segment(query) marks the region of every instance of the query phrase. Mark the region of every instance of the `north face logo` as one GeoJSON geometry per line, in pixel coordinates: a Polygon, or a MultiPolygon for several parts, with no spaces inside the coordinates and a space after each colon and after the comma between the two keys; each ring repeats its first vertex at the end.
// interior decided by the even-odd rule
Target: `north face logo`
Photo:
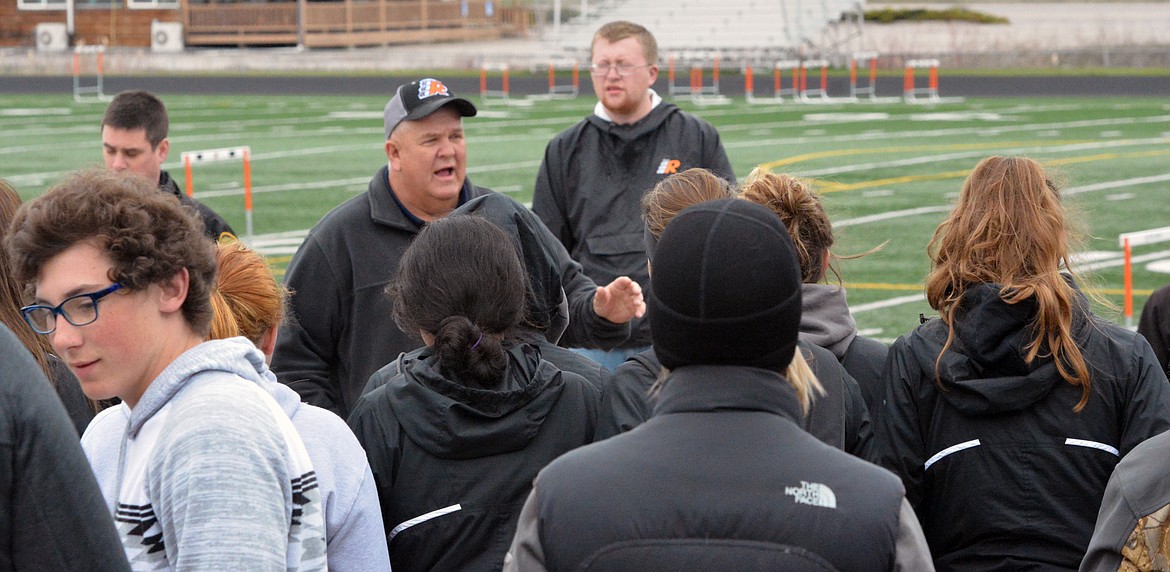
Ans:
{"type": "Polygon", "coordinates": [[[805,481],[801,481],[801,487],[785,487],[785,496],[794,496],[794,502],[796,503],[827,508],[836,508],[836,500],[834,492],[826,485],[818,483],[810,483],[805,481]]]}
{"type": "Polygon", "coordinates": [[[448,96],[449,92],[448,88],[441,81],[430,78],[419,81],[418,98],[421,100],[435,95],[448,96]]]}
{"type": "Polygon", "coordinates": [[[681,163],[679,160],[669,159],[663,159],[657,170],[657,174],[673,174],[677,173],[681,163]]]}

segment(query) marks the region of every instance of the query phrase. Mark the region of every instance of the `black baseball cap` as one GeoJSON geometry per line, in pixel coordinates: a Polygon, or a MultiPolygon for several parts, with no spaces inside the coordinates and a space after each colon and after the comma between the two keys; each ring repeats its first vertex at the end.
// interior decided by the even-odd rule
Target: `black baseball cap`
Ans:
{"type": "Polygon", "coordinates": [[[442,81],[432,78],[425,78],[399,86],[395,95],[387,104],[384,110],[384,119],[385,135],[388,140],[393,131],[402,121],[423,119],[442,107],[448,105],[453,105],[463,118],[477,115],[477,109],[469,100],[456,97],[442,81]]]}

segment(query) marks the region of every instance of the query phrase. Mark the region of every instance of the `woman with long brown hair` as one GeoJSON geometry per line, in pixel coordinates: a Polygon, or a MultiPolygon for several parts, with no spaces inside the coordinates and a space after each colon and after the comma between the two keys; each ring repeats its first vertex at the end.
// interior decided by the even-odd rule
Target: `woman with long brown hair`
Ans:
{"type": "Polygon", "coordinates": [[[28,325],[18,311],[23,305],[23,293],[10,268],[7,252],[3,247],[3,238],[21,202],[20,197],[8,182],[0,179],[0,321],[8,327],[31,353],[59,396],[80,436],[93,418],[98,407],[96,403],[89,400],[81,390],[80,383],[64,363],[53,354],[47,337],[36,334],[28,325]]]}
{"type": "Polygon", "coordinates": [[[1142,441],[1170,428],[1170,387],[1150,347],[1142,337],[1094,315],[1068,263],[1073,232],[1058,190],[1037,161],[1020,157],[989,157],[980,162],[966,179],[954,209],[936,231],[928,248],[933,266],[926,282],[927,300],[940,314],[892,345],[884,376],[888,394],[876,428],[884,465],[900,475],[928,539],[938,570],[1077,569],[1088,544],[1106,483],[1119,458],[1142,441]]]}

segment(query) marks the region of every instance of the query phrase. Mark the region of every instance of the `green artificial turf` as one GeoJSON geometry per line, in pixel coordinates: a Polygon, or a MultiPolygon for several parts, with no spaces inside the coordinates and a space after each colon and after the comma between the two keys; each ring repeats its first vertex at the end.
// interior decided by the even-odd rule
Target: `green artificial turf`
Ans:
{"type": "MultiPolygon", "coordinates": [[[[839,253],[859,253],[885,243],[880,252],[839,264],[860,329],[887,341],[917,326],[919,313],[932,314],[925,302],[908,298],[921,294],[921,283],[929,267],[925,247],[970,168],[982,157],[994,154],[1029,155],[1053,167],[1070,192],[1065,202],[1079,213],[1088,236],[1081,250],[1092,252],[1105,264],[1089,278],[1118,308],[1099,310],[1120,323],[1122,275],[1118,234],[1170,225],[1170,105],[1163,98],[995,98],[912,106],[901,102],[749,105],[740,99],[725,105],[678,104],[715,124],[740,178],[757,166],[813,178],[837,227],[839,253]]],[[[385,161],[382,145],[382,97],[296,96],[169,96],[165,99],[171,115],[171,154],[166,168],[182,183],[181,151],[250,146],[255,230],[277,273],[282,273],[297,239],[274,240],[275,233],[308,230],[326,211],[365,190],[369,178],[385,161]]],[[[68,94],[52,95],[0,95],[0,175],[16,185],[24,198],[38,196],[72,169],[101,164],[99,127],[103,104],[75,104],[68,94]]],[[[590,113],[594,100],[583,98],[507,104],[497,101],[481,105],[481,116],[467,120],[469,176],[475,182],[529,202],[536,172],[548,138],[590,113]]],[[[196,195],[244,232],[243,168],[239,162],[197,164],[192,171],[196,195]]],[[[1170,275],[1146,269],[1148,263],[1170,258],[1170,242],[1136,247],[1133,279],[1137,312],[1150,290],[1170,281],[1170,275]]]]}

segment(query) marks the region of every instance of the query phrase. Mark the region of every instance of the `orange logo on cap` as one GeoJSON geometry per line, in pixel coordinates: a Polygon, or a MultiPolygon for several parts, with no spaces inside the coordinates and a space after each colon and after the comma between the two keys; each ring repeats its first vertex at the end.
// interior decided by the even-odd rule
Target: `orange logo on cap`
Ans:
{"type": "Polygon", "coordinates": [[[418,92],[418,98],[421,100],[435,95],[446,96],[450,95],[447,86],[440,81],[435,79],[428,78],[420,81],[418,92]]]}

